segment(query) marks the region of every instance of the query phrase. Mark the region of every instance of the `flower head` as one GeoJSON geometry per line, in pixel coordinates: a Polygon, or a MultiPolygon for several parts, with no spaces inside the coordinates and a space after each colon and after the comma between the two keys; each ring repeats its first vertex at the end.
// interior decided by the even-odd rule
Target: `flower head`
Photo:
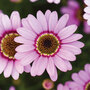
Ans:
{"type": "Polygon", "coordinates": [[[0,75],[3,71],[4,73],[4,75],[6,78],[10,76],[11,74],[12,76],[15,80],[19,78],[19,73],[22,73],[23,72],[25,67],[23,67],[20,63],[20,59],[16,59],[14,56],[16,52],[15,49],[19,44],[20,46],[20,43],[16,43],[14,40],[15,37],[19,36],[19,35],[16,30],[18,28],[21,26],[21,22],[19,13],[17,11],[13,11],[10,17],[10,18],[6,15],[4,14],[0,14],[0,75]]]}
{"type": "Polygon", "coordinates": [[[54,82],[49,79],[45,79],[42,84],[43,88],[46,90],[51,90],[54,86],[54,82]]]}
{"type": "Polygon", "coordinates": [[[73,81],[68,82],[68,84],[71,89],[71,90],[75,90],[73,89],[78,90],[90,90],[90,64],[86,64],[84,68],[86,70],[80,70],[79,73],[73,73],[72,76],[73,81]]]}
{"type": "Polygon", "coordinates": [[[33,15],[29,14],[27,18],[22,20],[22,28],[18,28],[17,31],[18,32],[20,36],[16,37],[14,40],[18,43],[22,43],[22,45],[19,45],[16,49],[17,53],[15,54],[15,58],[20,59],[22,65],[26,65],[30,63],[32,63],[31,71],[31,75],[34,76],[38,75],[38,76],[42,75],[45,70],[46,69],[50,77],[53,81],[56,81],[57,79],[57,71],[56,67],[60,70],[64,72],[65,72],[68,70],[72,70],[72,66],[69,61],[75,61],[76,59],[75,55],[80,54],[81,52],[81,48],[85,45],[81,42],[76,40],[78,40],[82,38],[82,35],[80,34],[74,34],[77,28],[77,26],[75,25],[66,26],[66,25],[68,21],[69,15],[67,14],[63,15],[58,21],[58,16],[56,11],[52,12],[49,10],[47,10],[45,14],[45,15],[40,11],[37,12],[37,20],[33,15]]]}

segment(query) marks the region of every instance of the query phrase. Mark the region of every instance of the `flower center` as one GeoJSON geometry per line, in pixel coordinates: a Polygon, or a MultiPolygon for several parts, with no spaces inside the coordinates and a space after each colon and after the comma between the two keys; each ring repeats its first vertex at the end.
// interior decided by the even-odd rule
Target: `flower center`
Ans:
{"type": "Polygon", "coordinates": [[[85,90],[90,90],[90,82],[88,83],[87,84],[85,88],[85,90]]]}
{"type": "Polygon", "coordinates": [[[58,50],[60,44],[58,39],[55,35],[51,34],[45,34],[41,35],[37,40],[36,45],[37,48],[36,48],[38,52],[42,55],[49,55],[47,56],[52,55],[58,50]]]}
{"type": "Polygon", "coordinates": [[[4,38],[2,38],[1,43],[1,52],[2,52],[4,56],[8,57],[10,59],[14,59],[14,56],[16,52],[15,49],[19,44],[20,46],[20,44],[15,42],[14,39],[15,37],[20,36],[18,34],[14,33],[9,33],[11,34],[6,34],[4,38]]]}
{"type": "Polygon", "coordinates": [[[76,17],[79,19],[77,20],[84,21],[85,21],[83,18],[84,11],[82,10],[86,7],[83,3],[83,6],[77,10],[76,17]]]}

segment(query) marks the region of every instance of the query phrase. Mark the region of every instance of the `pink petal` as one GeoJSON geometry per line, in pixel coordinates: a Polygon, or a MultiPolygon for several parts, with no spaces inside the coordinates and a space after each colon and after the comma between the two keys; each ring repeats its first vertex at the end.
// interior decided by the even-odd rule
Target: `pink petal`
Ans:
{"type": "Polygon", "coordinates": [[[6,31],[11,30],[12,30],[11,22],[8,16],[6,15],[2,15],[2,18],[1,18],[3,26],[6,31]]]}
{"type": "Polygon", "coordinates": [[[20,61],[22,65],[26,66],[27,65],[29,64],[37,58],[40,56],[34,51],[33,51],[30,53],[20,61]]]}
{"type": "Polygon", "coordinates": [[[17,11],[13,11],[10,18],[13,30],[15,30],[21,26],[20,16],[18,12],[17,11]]]}
{"type": "Polygon", "coordinates": [[[79,41],[73,41],[75,42],[67,43],[74,46],[80,48],[84,47],[84,43],[83,43],[79,41]]]}
{"type": "Polygon", "coordinates": [[[36,38],[36,34],[34,32],[21,27],[22,28],[18,28],[17,31],[21,36],[25,38],[30,40],[34,40],[36,38]]]}
{"type": "Polygon", "coordinates": [[[57,54],[62,58],[66,60],[73,61],[77,60],[76,59],[75,55],[72,53],[66,50],[61,48],[59,52],[57,54]]]}
{"type": "Polygon", "coordinates": [[[33,15],[29,14],[28,17],[28,21],[34,31],[38,34],[40,34],[43,30],[43,29],[40,23],[39,22],[33,15]]]}
{"type": "Polygon", "coordinates": [[[49,31],[53,31],[56,25],[58,20],[58,16],[56,11],[55,11],[50,14],[49,23],[49,31]]]}
{"type": "Polygon", "coordinates": [[[62,39],[62,43],[68,43],[76,41],[82,38],[83,36],[80,34],[73,34],[73,35],[63,40],[62,39]]]}
{"type": "Polygon", "coordinates": [[[31,68],[31,76],[36,76],[37,75],[37,71],[39,69],[36,67],[38,58],[35,60],[34,61],[31,68]]]}
{"type": "MultiPolygon", "coordinates": [[[[47,24],[49,24],[49,20],[51,12],[52,11],[48,10],[45,12],[46,21],[47,19],[47,24]]],[[[48,26],[48,28],[49,28],[49,27],[48,26]]]]}
{"type": "Polygon", "coordinates": [[[31,40],[25,39],[24,37],[20,36],[19,36],[15,38],[14,41],[19,43],[23,43],[27,45],[32,43],[33,44],[35,43],[31,40]]]}
{"type": "Polygon", "coordinates": [[[90,17],[90,15],[87,13],[86,12],[83,16],[84,19],[88,20],[90,17]]]}
{"type": "Polygon", "coordinates": [[[57,72],[57,70],[55,66],[54,68],[54,75],[50,75],[50,77],[52,81],[56,81],[58,77],[57,72]]]}
{"type": "MultiPolygon", "coordinates": [[[[70,82],[69,82],[68,86],[73,89],[81,85],[73,81],[70,82]]],[[[77,89],[76,88],[76,90],[77,90],[77,89]]]]}
{"type": "Polygon", "coordinates": [[[14,59],[20,60],[18,59],[22,59],[28,55],[29,55],[30,52],[19,52],[17,53],[16,53],[14,57],[16,58],[14,59]]]}
{"type": "Polygon", "coordinates": [[[63,90],[63,85],[61,84],[59,84],[57,88],[57,90],[63,90]]]}
{"type": "Polygon", "coordinates": [[[24,71],[27,73],[31,72],[31,66],[29,65],[25,66],[24,67],[24,71]]]}
{"type": "Polygon", "coordinates": [[[71,90],[67,87],[69,86],[64,86],[63,90],[71,90]]]}
{"type": "Polygon", "coordinates": [[[32,29],[28,21],[28,18],[23,18],[22,21],[22,26],[27,29],[32,31],[32,29]]]}
{"type": "Polygon", "coordinates": [[[0,57],[0,75],[2,73],[6,66],[8,62],[9,61],[5,59],[0,57]]]}
{"type": "Polygon", "coordinates": [[[19,45],[18,48],[17,46],[15,50],[18,52],[25,52],[30,51],[35,49],[34,45],[32,44],[30,45],[19,45]]]}
{"type": "Polygon", "coordinates": [[[55,71],[54,67],[55,68],[53,59],[50,57],[48,60],[48,64],[46,69],[49,75],[52,76],[54,75],[54,69],[55,71]]]}
{"type": "Polygon", "coordinates": [[[57,68],[62,71],[65,72],[67,71],[67,68],[65,63],[64,60],[63,60],[58,56],[56,55],[54,58],[54,62],[57,68]]]}
{"type": "Polygon", "coordinates": [[[84,1],[86,5],[90,6],[90,0],[86,0],[84,1]]]}
{"type": "Polygon", "coordinates": [[[61,30],[60,30],[59,34],[58,34],[61,40],[66,38],[70,36],[77,30],[77,26],[75,25],[70,25],[65,28],[61,30]]]}
{"type": "Polygon", "coordinates": [[[72,66],[70,62],[66,60],[64,60],[65,64],[66,64],[67,70],[72,70],[72,66]]]}
{"type": "Polygon", "coordinates": [[[76,55],[80,54],[81,53],[81,49],[79,49],[79,48],[69,44],[65,44],[61,45],[62,49],[68,50],[69,51],[76,55]]]}
{"type": "Polygon", "coordinates": [[[37,75],[40,75],[38,76],[42,75],[46,68],[48,59],[47,60],[47,56],[46,58],[41,56],[38,60],[37,63],[37,65],[36,65],[38,69],[37,71],[37,75]]]}
{"type": "Polygon", "coordinates": [[[19,74],[16,69],[14,65],[13,69],[12,74],[13,79],[17,80],[19,78],[19,74]]]}
{"type": "Polygon", "coordinates": [[[90,75],[90,64],[86,64],[84,68],[86,72],[90,75]]]}
{"type": "Polygon", "coordinates": [[[47,29],[47,23],[45,15],[40,11],[38,11],[37,14],[37,18],[41,25],[44,31],[48,30],[47,29]]]}
{"type": "Polygon", "coordinates": [[[81,70],[79,73],[79,76],[82,81],[87,82],[89,80],[89,76],[88,73],[84,72],[86,71],[81,70]]]}
{"type": "Polygon", "coordinates": [[[80,79],[78,74],[77,73],[73,73],[72,76],[72,78],[77,84],[84,85],[84,82],[80,79]]]}
{"type": "Polygon", "coordinates": [[[18,73],[22,74],[24,70],[24,67],[19,63],[21,62],[17,61],[15,63],[15,67],[18,73]]]}
{"type": "Polygon", "coordinates": [[[66,14],[62,16],[59,20],[54,30],[55,33],[57,33],[65,27],[68,21],[69,17],[69,16],[70,15],[66,14]]]}
{"type": "Polygon", "coordinates": [[[8,76],[9,78],[11,74],[13,69],[13,59],[12,61],[8,61],[8,63],[4,71],[4,75],[7,79],[8,76]]]}
{"type": "Polygon", "coordinates": [[[84,12],[89,13],[90,13],[90,7],[85,7],[84,10],[84,12]]]}

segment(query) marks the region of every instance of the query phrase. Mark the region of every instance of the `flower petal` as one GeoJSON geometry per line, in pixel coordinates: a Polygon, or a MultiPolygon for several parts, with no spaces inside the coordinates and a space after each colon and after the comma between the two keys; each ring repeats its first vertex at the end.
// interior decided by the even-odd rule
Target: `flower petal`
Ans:
{"type": "Polygon", "coordinates": [[[2,73],[6,66],[8,62],[9,61],[5,59],[0,57],[0,75],[2,73]]]}
{"type": "Polygon", "coordinates": [[[53,31],[56,25],[58,20],[58,16],[56,11],[55,11],[50,14],[49,23],[49,31],[53,31]]]}
{"type": "Polygon", "coordinates": [[[12,30],[11,22],[8,16],[6,15],[2,15],[2,18],[1,18],[3,26],[6,32],[7,31],[12,30]]]}
{"type": "MultiPolygon", "coordinates": [[[[49,20],[51,12],[52,11],[48,10],[45,12],[46,21],[47,19],[47,24],[49,24],[49,20]]],[[[49,27],[48,28],[49,30],[49,27]]]]}
{"type": "Polygon", "coordinates": [[[40,23],[39,22],[33,15],[29,14],[28,17],[28,21],[34,31],[38,34],[40,34],[43,30],[43,29],[40,23]]]}
{"type": "Polygon", "coordinates": [[[58,55],[59,56],[64,59],[67,60],[71,61],[75,61],[76,59],[75,55],[72,53],[66,50],[61,48],[59,52],[57,53],[58,55]]]}
{"type": "Polygon", "coordinates": [[[54,75],[54,69],[55,71],[54,67],[55,68],[53,59],[50,57],[48,60],[48,64],[46,69],[49,75],[52,76],[54,75]]]}
{"type": "Polygon", "coordinates": [[[77,73],[73,73],[72,76],[72,78],[77,84],[84,85],[84,82],[80,79],[78,74],[77,73]]]}
{"type": "Polygon", "coordinates": [[[54,62],[57,68],[62,71],[65,72],[67,71],[67,68],[65,63],[64,60],[63,60],[58,56],[56,55],[54,58],[54,62]]]}
{"type": "Polygon", "coordinates": [[[62,43],[68,43],[76,41],[82,38],[83,36],[80,34],[73,34],[73,35],[63,40],[62,39],[62,43]]]}
{"type": "Polygon", "coordinates": [[[19,74],[16,69],[14,65],[12,73],[12,77],[16,80],[19,78],[19,74]]]}
{"type": "Polygon", "coordinates": [[[36,34],[34,32],[21,27],[22,28],[18,28],[17,31],[21,36],[25,38],[30,40],[34,40],[36,38],[36,34]]]}
{"type": "Polygon", "coordinates": [[[83,43],[79,41],[73,41],[75,42],[67,43],[74,46],[80,48],[84,47],[84,43],[83,43]]]}
{"type": "Polygon", "coordinates": [[[29,65],[25,66],[24,67],[24,71],[27,73],[31,72],[31,66],[29,65]]]}
{"type": "Polygon", "coordinates": [[[47,60],[47,56],[46,58],[41,56],[38,60],[37,63],[37,65],[36,65],[38,69],[37,71],[37,75],[40,75],[38,76],[42,75],[46,68],[48,59],[47,60]]]}
{"type": "Polygon", "coordinates": [[[20,63],[19,61],[15,61],[15,67],[18,73],[22,74],[24,70],[24,68],[20,63]]]}
{"type": "Polygon", "coordinates": [[[57,33],[65,27],[68,21],[69,17],[69,16],[70,15],[66,14],[62,16],[59,20],[54,30],[55,33],[57,33]]]}
{"type": "Polygon", "coordinates": [[[37,18],[41,25],[44,31],[48,30],[47,29],[47,23],[45,15],[40,11],[38,11],[37,14],[37,18]]]}
{"type": "Polygon", "coordinates": [[[25,57],[20,61],[22,65],[26,66],[27,65],[29,64],[37,58],[40,56],[34,51],[31,52],[25,57]]]}
{"type": "Polygon", "coordinates": [[[58,35],[59,36],[61,40],[66,38],[70,36],[77,30],[77,26],[75,25],[70,25],[61,30],[60,31],[58,35]]]}
{"type": "Polygon", "coordinates": [[[17,11],[13,11],[10,18],[13,30],[15,30],[21,26],[20,16],[18,12],[17,11]]]}
{"type": "Polygon", "coordinates": [[[79,48],[69,44],[65,44],[61,45],[62,49],[68,50],[69,51],[76,55],[80,54],[81,53],[81,49],[79,49],[79,48]]]}
{"type": "Polygon", "coordinates": [[[25,52],[30,51],[35,49],[35,48],[32,44],[30,45],[19,45],[18,48],[17,46],[15,50],[18,52],[25,52]]]}
{"type": "Polygon", "coordinates": [[[18,43],[23,43],[27,45],[32,43],[33,44],[35,43],[31,40],[28,40],[21,36],[17,36],[19,37],[14,38],[14,41],[18,43]]]}
{"type": "Polygon", "coordinates": [[[4,71],[4,75],[7,79],[8,76],[9,78],[11,74],[13,69],[13,59],[12,61],[8,61],[8,63],[4,71]]]}

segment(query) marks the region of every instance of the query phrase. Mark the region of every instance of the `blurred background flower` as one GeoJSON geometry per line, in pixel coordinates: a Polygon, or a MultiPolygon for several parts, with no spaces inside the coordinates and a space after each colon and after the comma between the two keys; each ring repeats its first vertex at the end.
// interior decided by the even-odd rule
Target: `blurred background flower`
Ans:
{"type": "MultiPolygon", "coordinates": [[[[83,1],[83,0],[82,1],[83,5],[82,3],[82,6],[80,6],[79,2],[75,0],[68,0],[67,5],[68,6],[63,6],[60,10],[62,14],[68,13],[70,16],[68,23],[68,25],[75,24],[79,26],[81,22],[82,23],[83,23],[84,28],[83,29],[85,33],[90,34],[90,27],[87,23],[85,19],[83,18],[83,14],[85,17],[86,15],[87,14],[84,15],[84,10],[83,10],[85,6],[84,2],[83,1]]],[[[89,16],[89,15],[88,14],[88,16],[89,16]]]]}

